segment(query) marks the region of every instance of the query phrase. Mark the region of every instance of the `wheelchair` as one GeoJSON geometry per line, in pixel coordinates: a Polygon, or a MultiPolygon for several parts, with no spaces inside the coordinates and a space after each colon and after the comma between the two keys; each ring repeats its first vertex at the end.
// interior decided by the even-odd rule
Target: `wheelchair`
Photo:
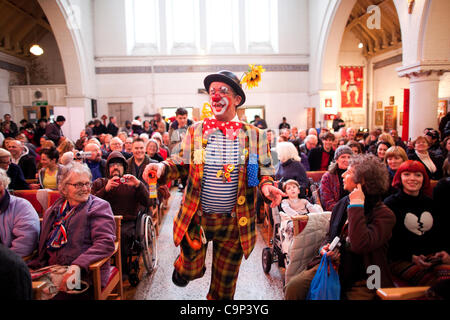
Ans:
{"type": "Polygon", "coordinates": [[[131,286],[136,287],[140,281],[139,277],[140,271],[140,259],[142,256],[143,263],[148,274],[151,274],[155,269],[157,265],[157,240],[156,231],[153,222],[151,213],[147,209],[138,213],[136,221],[136,229],[134,238],[130,244],[129,253],[127,257],[127,262],[130,271],[128,275],[131,286]]]}

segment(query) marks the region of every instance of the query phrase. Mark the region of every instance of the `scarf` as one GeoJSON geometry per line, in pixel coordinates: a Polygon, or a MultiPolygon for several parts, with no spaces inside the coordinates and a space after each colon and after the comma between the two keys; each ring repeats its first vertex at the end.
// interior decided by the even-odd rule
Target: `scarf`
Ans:
{"type": "Polygon", "coordinates": [[[61,205],[58,214],[53,225],[46,244],[48,249],[51,251],[57,250],[63,247],[67,242],[68,236],[67,231],[65,225],[69,218],[74,214],[76,207],[71,208],[67,200],[61,205]]]}

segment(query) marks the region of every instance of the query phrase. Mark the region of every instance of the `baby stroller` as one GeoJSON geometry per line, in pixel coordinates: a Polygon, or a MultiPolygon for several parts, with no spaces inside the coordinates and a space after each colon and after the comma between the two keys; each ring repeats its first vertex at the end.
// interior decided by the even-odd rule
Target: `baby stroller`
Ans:
{"type": "MultiPolygon", "coordinates": [[[[136,219],[136,227],[134,239],[130,242],[129,252],[126,260],[127,262],[129,272],[128,277],[130,283],[134,288],[140,281],[139,277],[140,267],[140,258],[142,258],[145,268],[150,275],[156,267],[157,263],[157,244],[156,233],[152,217],[147,208],[143,211],[140,211],[136,219]]],[[[158,205],[156,201],[155,203],[150,209],[155,210],[158,205]]]]}
{"type": "MultiPolygon", "coordinates": [[[[264,273],[269,273],[271,269],[272,263],[277,262],[279,267],[283,268],[287,268],[291,261],[289,251],[283,243],[284,237],[280,231],[281,225],[281,220],[280,211],[282,211],[281,205],[271,209],[267,213],[270,219],[269,219],[272,224],[273,233],[270,242],[270,247],[263,248],[262,255],[262,265],[264,273]]],[[[309,182],[309,187],[306,189],[304,197],[312,204],[316,204],[320,206],[320,200],[318,192],[318,182],[314,182],[310,177],[309,182]]],[[[304,220],[302,221],[294,222],[294,226],[295,230],[294,235],[298,234],[298,225],[306,225],[309,215],[313,215],[312,213],[300,216],[297,220],[304,220]]],[[[314,215],[320,215],[323,213],[318,213],[314,215]]],[[[329,215],[325,216],[329,219],[329,215]]],[[[295,235],[294,240],[295,242],[295,235]]]]}

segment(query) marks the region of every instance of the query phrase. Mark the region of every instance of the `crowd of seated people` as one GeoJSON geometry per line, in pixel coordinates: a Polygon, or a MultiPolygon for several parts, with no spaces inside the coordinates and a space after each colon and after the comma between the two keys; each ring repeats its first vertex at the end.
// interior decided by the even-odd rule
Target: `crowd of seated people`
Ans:
{"type": "MultiPolygon", "coordinates": [[[[146,121],[141,133],[139,120],[135,119],[132,127],[118,128],[116,119],[112,116],[107,127],[98,120],[89,123],[75,143],[65,137],[62,127],[65,121],[63,116],[56,117],[54,122],[48,122],[44,119],[39,120],[37,126],[22,120],[23,126],[18,128],[9,115],[5,115],[2,128],[0,155],[0,238],[2,245],[2,261],[16,261],[10,255],[29,259],[28,264],[30,271],[52,265],[63,265],[68,268],[62,276],[61,290],[52,299],[71,299],[76,296],[67,293],[64,284],[69,274],[78,271],[85,282],[91,285],[92,281],[89,271],[90,264],[111,255],[114,249],[115,231],[114,215],[124,216],[122,232],[122,246],[126,258],[130,240],[134,233],[137,211],[149,206],[149,187],[142,177],[142,172],[148,163],[162,160],[170,155],[169,150],[164,141],[168,142],[166,128],[160,116],[152,122],[146,121]],[[33,205],[26,199],[14,195],[17,190],[42,189],[58,191],[61,197],[48,208],[41,222],[33,205]],[[126,175],[126,184],[116,182],[117,178],[126,175]]],[[[101,285],[105,286],[110,273],[109,265],[104,265],[101,270],[101,285]]],[[[161,200],[169,197],[170,193],[165,186],[158,186],[158,196],[161,200]]],[[[92,288],[76,298],[93,298],[92,288]]],[[[31,298],[28,291],[22,298],[31,298]]],[[[27,271],[25,281],[29,281],[30,275],[27,271]]]]}
{"type": "MultiPolygon", "coordinates": [[[[108,125],[99,120],[89,122],[75,143],[66,138],[63,133],[64,117],[58,116],[53,123],[41,118],[36,125],[24,122],[18,127],[7,114],[0,126],[2,134],[0,153],[0,168],[4,169],[3,193],[0,198],[2,206],[13,198],[13,190],[40,189],[59,190],[63,199],[53,204],[47,211],[41,229],[37,228],[37,234],[41,234],[26,253],[20,252],[21,257],[37,249],[40,258],[33,260],[34,267],[56,262],[68,265],[76,264],[76,256],[71,253],[72,261],[55,261],[56,257],[65,257],[51,250],[64,250],[64,245],[49,250],[49,237],[59,234],[53,227],[55,221],[64,221],[64,216],[81,203],[92,201],[103,205],[99,198],[103,198],[110,204],[110,214],[126,215],[116,200],[105,195],[106,189],[117,191],[126,186],[115,185],[111,170],[119,166],[107,162],[113,154],[118,158],[123,170],[119,175],[131,175],[136,178],[128,180],[139,188],[144,187],[148,193],[148,186],[142,176],[146,165],[151,162],[161,162],[175,152],[189,122],[183,110],[178,110],[175,118],[177,123],[170,125],[157,114],[152,121],[142,121],[139,117],[125,123],[125,127],[119,129],[116,118],[111,117],[108,125]],[[87,179],[96,187],[91,191],[87,184],[87,179]],[[73,175],[66,168],[71,168],[73,175]]],[[[303,190],[309,185],[308,172],[319,171],[323,173],[319,185],[320,200],[324,211],[332,211],[332,221],[336,224],[345,223],[347,212],[354,212],[348,206],[350,202],[369,205],[361,214],[367,217],[375,217],[381,200],[387,202],[382,211],[389,217],[389,223],[383,226],[383,237],[377,245],[391,247],[389,243],[404,239],[399,233],[410,233],[412,237],[416,235],[404,222],[403,213],[395,203],[409,196],[401,179],[404,173],[401,169],[408,159],[415,161],[415,167],[422,175],[422,187],[413,200],[422,204],[415,207],[428,211],[431,217],[428,230],[422,229],[423,234],[440,231],[442,226],[448,224],[448,218],[439,213],[446,209],[445,201],[449,188],[448,152],[450,148],[450,133],[426,129],[423,135],[412,141],[402,141],[395,130],[388,133],[377,130],[370,132],[359,132],[353,128],[341,127],[337,133],[324,128],[318,130],[314,128],[305,129],[294,127],[270,131],[272,156],[277,156],[276,179],[281,187],[282,183],[293,178],[303,190]],[[384,187],[384,179],[358,173],[348,179],[356,183],[346,185],[346,180],[353,162],[352,170],[359,172],[369,164],[387,176],[387,188],[384,187]],[[373,179],[383,186],[368,190],[372,182],[366,179],[373,179]],[[397,220],[393,225],[390,219],[389,209],[397,220]],[[359,183],[362,189],[356,193],[353,187],[359,183]],[[433,181],[434,191],[426,181],[433,181]],[[359,159],[364,159],[364,166],[359,159]]],[[[394,272],[398,264],[428,267],[430,258],[444,262],[448,260],[448,248],[432,241],[426,241],[429,251],[411,247],[411,254],[417,257],[392,263],[397,250],[395,245],[389,250],[377,251],[377,256],[383,263],[389,262],[390,272],[414,285],[427,283],[434,286],[441,281],[426,273],[420,281],[413,281],[404,274],[394,272]]],[[[345,261],[344,256],[360,262],[372,254],[370,246],[357,252],[342,252],[337,261],[345,261]]],[[[110,254],[110,244],[114,239],[113,220],[104,216],[110,237],[104,245],[103,255],[110,254]]],[[[346,297],[350,298],[356,295],[348,294],[361,278],[346,284],[346,297]]],[[[159,186],[159,198],[169,196],[167,186],[159,186]]],[[[89,250],[88,246],[73,248],[80,257],[89,250]]],[[[86,264],[91,259],[80,259],[84,262],[80,266],[83,276],[87,276],[86,264]]],[[[371,234],[365,229],[360,229],[357,234],[371,234]]],[[[90,238],[87,242],[94,247],[96,239],[90,238]]],[[[338,232],[330,226],[329,235],[338,232]]],[[[296,293],[288,297],[298,297],[296,293]]],[[[30,213],[35,219],[37,214],[30,213]]],[[[416,220],[422,217],[416,214],[416,220]]],[[[355,274],[360,275],[360,269],[355,274]]]]}

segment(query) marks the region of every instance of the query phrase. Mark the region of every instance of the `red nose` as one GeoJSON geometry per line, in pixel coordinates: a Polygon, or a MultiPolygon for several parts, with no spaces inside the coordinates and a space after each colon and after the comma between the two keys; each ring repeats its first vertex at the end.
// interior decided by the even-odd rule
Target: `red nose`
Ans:
{"type": "Polygon", "coordinates": [[[213,95],[212,98],[212,102],[219,102],[221,99],[220,95],[216,94],[217,95],[213,95]]]}

